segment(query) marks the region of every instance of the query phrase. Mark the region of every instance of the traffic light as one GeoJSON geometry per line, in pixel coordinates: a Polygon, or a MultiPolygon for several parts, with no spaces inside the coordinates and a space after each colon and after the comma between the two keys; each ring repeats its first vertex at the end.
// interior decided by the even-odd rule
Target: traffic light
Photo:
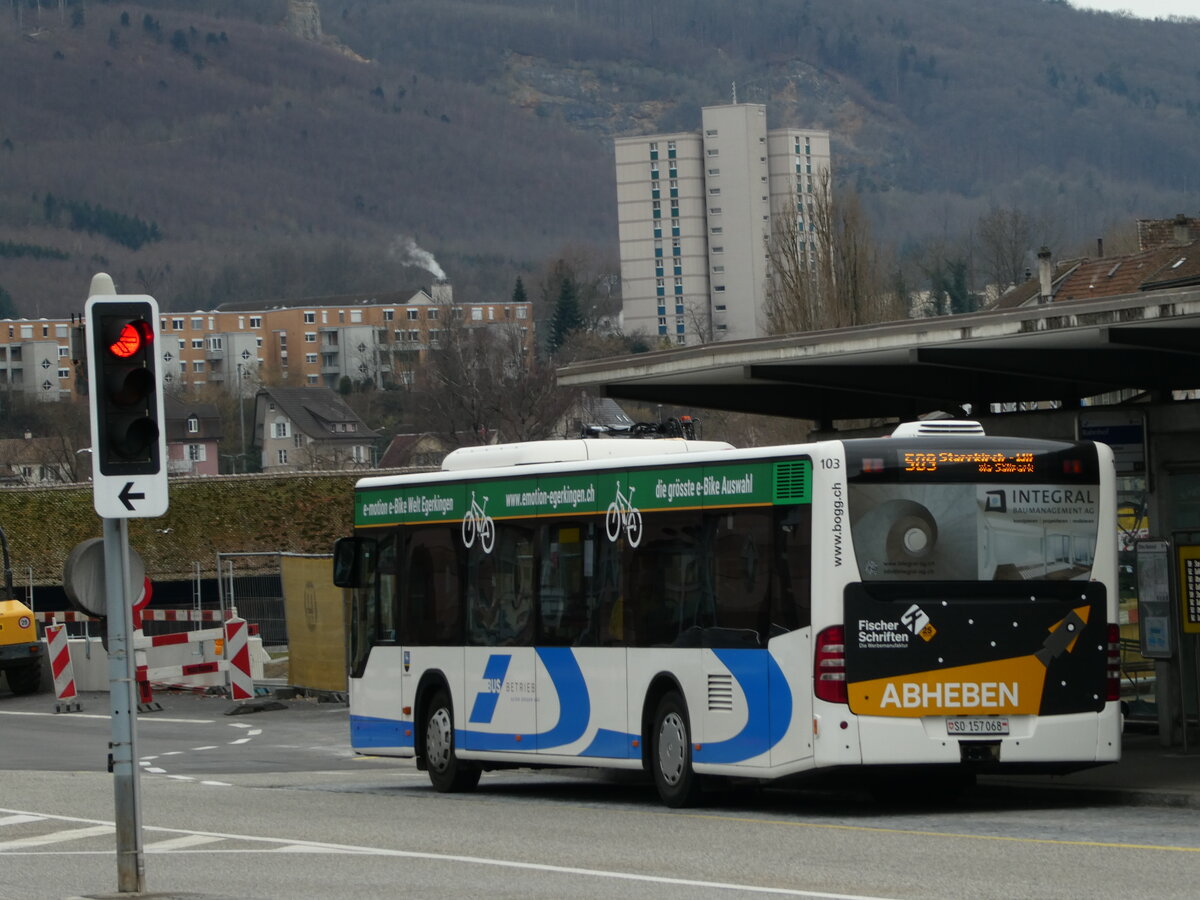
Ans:
{"type": "Polygon", "coordinates": [[[159,370],[159,331],[157,303],[150,296],[111,296],[90,297],[86,306],[89,383],[89,402],[91,411],[94,500],[97,513],[107,518],[159,516],[166,510],[166,453],[161,374],[159,370]]]}

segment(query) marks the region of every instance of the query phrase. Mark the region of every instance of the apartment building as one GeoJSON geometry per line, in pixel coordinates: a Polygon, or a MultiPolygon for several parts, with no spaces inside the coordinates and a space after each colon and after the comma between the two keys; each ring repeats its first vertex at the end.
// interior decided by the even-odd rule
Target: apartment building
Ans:
{"type": "Polygon", "coordinates": [[[769,277],[767,250],[777,216],[795,214],[804,253],[814,239],[813,202],[822,174],[830,168],[829,132],[797,129],[768,130],[764,104],[733,104],[702,108],[701,131],[620,138],[615,141],[618,222],[623,290],[623,326],[626,332],[642,332],[674,346],[757,337],[765,333],[764,309],[769,277]]]}
{"type": "MultiPolygon", "coordinates": [[[[160,313],[161,357],[164,381],[170,386],[191,388],[213,383],[236,395],[253,396],[261,382],[338,388],[345,377],[360,383],[367,379],[380,388],[409,383],[428,352],[435,350],[448,320],[470,327],[510,327],[519,329],[528,346],[534,345],[532,304],[507,301],[455,302],[450,283],[435,283],[429,291],[338,296],[268,304],[232,305],[209,311],[160,313]]],[[[76,377],[70,338],[72,323],[67,319],[0,320],[0,390],[20,391],[43,400],[57,400],[72,396],[76,377]]]]}

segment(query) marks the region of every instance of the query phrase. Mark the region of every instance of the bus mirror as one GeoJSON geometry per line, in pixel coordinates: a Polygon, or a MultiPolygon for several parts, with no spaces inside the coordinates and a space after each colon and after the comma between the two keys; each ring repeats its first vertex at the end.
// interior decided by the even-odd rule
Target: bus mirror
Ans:
{"type": "Polygon", "coordinates": [[[339,538],[334,544],[333,565],[333,582],[336,587],[355,588],[363,586],[364,564],[368,543],[374,543],[370,539],[358,537],[339,538]]]}

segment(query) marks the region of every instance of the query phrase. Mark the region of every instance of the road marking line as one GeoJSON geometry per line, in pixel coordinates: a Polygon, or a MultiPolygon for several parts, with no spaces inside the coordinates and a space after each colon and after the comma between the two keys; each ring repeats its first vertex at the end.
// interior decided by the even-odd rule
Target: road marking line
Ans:
{"type": "MultiPolygon", "coordinates": [[[[216,720],[185,719],[181,718],[138,717],[139,724],[155,723],[214,724],[216,720]]],[[[69,721],[61,715],[57,713],[27,711],[16,711],[0,710],[0,715],[21,716],[36,716],[57,718],[61,721],[69,721]]],[[[72,713],[69,720],[86,719],[94,719],[111,721],[112,715],[72,713]]]]}
{"type": "Polygon", "coordinates": [[[103,835],[115,834],[115,826],[110,824],[105,824],[88,827],[68,830],[0,842],[0,852],[12,849],[40,846],[103,835]]]}
{"type": "Polygon", "coordinates": [[[146,852],[163,852],[176,850],[184,848],[219,842],[226,839],[209,835],[191,834],[147,844],[143,847],[146,852]]]}
{"type": "Polygon", "coordinates": [[[213,749],[217,749],[217,745],[208,745],[204,746],[191,748],[192,751],[201,751],[213,749]]]}
{"type": "Polygon", "coordinates": [[[234,745],[243,744],[248,742],[252,739],[248,737],[244,738],[241,738],[228,742],[230,745],[234,745]]]}
{"type": "Polygon", "coordinates": [[[14,825],[27,823],[31,822],[42,821],[43,817],[35,815],[11,815],[0,819],[0,826],[14,825]]]}

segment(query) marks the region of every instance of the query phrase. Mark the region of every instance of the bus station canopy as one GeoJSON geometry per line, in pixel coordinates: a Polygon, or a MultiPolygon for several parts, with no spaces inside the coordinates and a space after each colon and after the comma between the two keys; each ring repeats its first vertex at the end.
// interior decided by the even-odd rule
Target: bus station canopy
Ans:
{"type": "Polygon", "coordinates": [[[726,410],[809,419],[828,429],[840,420],[891,418],[912,419],[938,410],[956,416],[996,403],[1007,404],[1055,401],[1070,409],[1082,400],[1131,388],[1169,399],[1172,391],[1200,389],[1200,287],[1179,290],[1147,292],[1097,299],[1058,301],[1031,306],[731,342],[721,342],[574,364],[558,370],[560,385],[600,387],[603,396],[639,402],[726,410]]]}

